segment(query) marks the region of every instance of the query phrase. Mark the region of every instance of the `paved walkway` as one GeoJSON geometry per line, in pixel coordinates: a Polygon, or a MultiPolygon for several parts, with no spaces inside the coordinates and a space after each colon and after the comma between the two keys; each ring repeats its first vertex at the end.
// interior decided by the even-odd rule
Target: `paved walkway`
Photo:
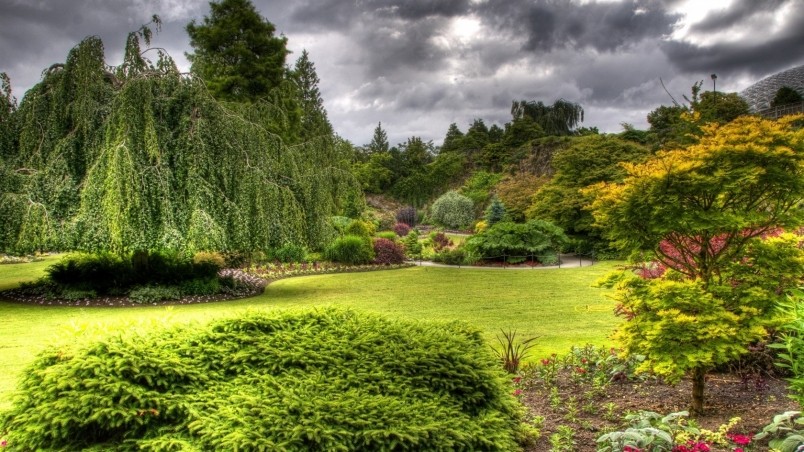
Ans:
{"type": "Polygon", "coordinates": [[[587,267],[594,264],[593,260],[585,256],[580,256],[573,254],[560,254],[560,264],[549,266],[528,266],[508,265],[507,267],[489,266],[458,266],[435,263],[431,261],[412,261],[418,266],[438,267],[447,268],[462,268],[486,270],[531,270],[550,269],[587,267]]]}

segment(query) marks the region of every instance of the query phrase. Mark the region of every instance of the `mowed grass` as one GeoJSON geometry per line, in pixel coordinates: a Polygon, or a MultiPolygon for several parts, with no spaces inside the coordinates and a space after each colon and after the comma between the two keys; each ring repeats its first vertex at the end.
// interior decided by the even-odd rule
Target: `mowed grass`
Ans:
{"type": "MultiPolygon", "coordinates": [[[[597,279],[613,269],[616,263],[599,263],[590,267],[567,269],[493,270],[420,267],[374,272],[320,275],[284,279],[270,284],[262,296],[242,300],[181,306],[147,306],[128,308],[89,308],[32,306],[0,301],[0,357],[4,372],[0,373],[0,409],[8,407],[8,397],[24,369],[42,349],[50,345],[79,341],[123,329],[144,331],[166,324],[207,320],[235,315],[246,310],[294,309],[328,306],[336,306],[412,319],[449,321],[456,320],[464,321],[482,330],[490,344],[497,345],[496,337],[502,331],[516,330],[518,338],[539,337],[531,355],[531,361],[555,353],[566,353],[572,345],[594,344],[603,346],[610,345],[609,336],[619,321],[612,313],[614,305],[606,296],[607,291],[591,287],[597,279]]],[[[33,280],[41,276],[51,260],[45,262],[0,265],[0,289],[8,289],[26,280],[33,280]]]]}

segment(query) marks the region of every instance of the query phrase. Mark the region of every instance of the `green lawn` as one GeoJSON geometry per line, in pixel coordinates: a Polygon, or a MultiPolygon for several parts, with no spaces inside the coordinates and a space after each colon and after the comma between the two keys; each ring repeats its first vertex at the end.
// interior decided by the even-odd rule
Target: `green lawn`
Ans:
{"type": "MultiPolygon", "coordinates": [[[[464,320],[484,331],[491,344],[496,342],[494,336],[502,330],[516,330],[521,337],[539,336],[531,359],[555,353],[564,353],[574,344],[609,344],[608,337],[618,322],[612,313],[613,303],[605,297],[606,290],[590,288],[594,281],[614,267],[614,263],[599,263],[594,266],[577,269],[511,270],[488,270],[421,267],[375,272],[307,276],[281,280],[271,284],[262,296],[244,300],[173,307],[99,308],[81,308],[30,306],[0,301],[0,354],[4,370],[0,375],[0,409],[8,407],[8,395],[25,366],[46,346],[65,342],[74,342],[118,329],[140,328],[146,330],[157,324],[208,320],[231,315],[250,309],[287,309],[324,306],[341,306],[398,317],[432,320],[464,320]]],[[[39,278],[49,262],[0,265],[0,289],[11,288],[21,281],[39,278]]]]}

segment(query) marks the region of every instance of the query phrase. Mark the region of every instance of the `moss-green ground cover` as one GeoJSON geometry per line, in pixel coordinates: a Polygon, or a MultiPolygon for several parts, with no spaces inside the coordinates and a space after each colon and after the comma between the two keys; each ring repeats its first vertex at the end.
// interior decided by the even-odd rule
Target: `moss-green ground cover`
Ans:
{"type": "MultiPolygon", "coordinates": [[[[263,295],[249,299],[187,306],[119,308],[80,308],[31,306],[0,302],[0,364],[4,368],[0,375],[0,409],[8,408],[8,395],[25,366],[46,346],[55,342],[79,340],[83,337],[95,337],[117,328],[149,327],[152,322],[171,323],[207,320],[229,316],[251,309],[286,309],[315,306],[339,306],[397,317],[433,320],[464,320],[482,330],[490,344],[496,343],[495,336],[502,330],[516,330],[520,337],[540,336],[532,353],[532,359],[555,353],[565,353],[574,344],[609,345],[608,337],[618,322],[612,313],[613,303],[605,297],[606,290],[591,288],[592,284],[617,264],[599,263],[590,267],[554,270],[486,270],[419,267],[376,272],[320,275],[286,279],[271,283],[263,295]]],[[[32,280],[42,275],[48,262],[0,265],[0,288],[9,288],[26,279],[32,280]]]]}

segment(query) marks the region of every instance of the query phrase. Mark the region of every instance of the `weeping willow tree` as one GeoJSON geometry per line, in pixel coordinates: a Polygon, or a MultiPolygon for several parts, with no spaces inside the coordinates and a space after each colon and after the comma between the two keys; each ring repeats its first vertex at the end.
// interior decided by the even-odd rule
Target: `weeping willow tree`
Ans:
{"type": "Polygon", "coordinates": [[[518,119],[524,117],[529,117],[545,131],[549,135],[569,135],[578,124],[583,121],[584,111],[581,105],[560,98],[551,105],[546,105],[540,101],[513,101],[511,111],[513,118],[518,119]]]}
{"type": "Polygon", "coordinates": [[[294,140],[299,128],[292,83],[281,84],[272,95],[254,105],[226,104],[213,99],[201,79],[179,73],[172,59],[160,49],[155,63],[144,56],[152,49],[141,50],[141,43],[150,46],[150,30],[147,26],[129,35],[123,63],[114,69],[105,64],[102,42],[97,37],[87,38],[71,51],[65,63],[45,70],[42,81],[28,92],[18,108],[1,117],[0,132],[12,130],[9,148],[0,157],[3,196],[0,200],[0,249],[9,252],[73,249],[124,253],[159,250],[195,251],[200,250],[264,250],[292,242],[320,249],[332,236],[326,219],[337,212],[342,202],[357,186],[332,134],[307,141],[294,140]]]}

